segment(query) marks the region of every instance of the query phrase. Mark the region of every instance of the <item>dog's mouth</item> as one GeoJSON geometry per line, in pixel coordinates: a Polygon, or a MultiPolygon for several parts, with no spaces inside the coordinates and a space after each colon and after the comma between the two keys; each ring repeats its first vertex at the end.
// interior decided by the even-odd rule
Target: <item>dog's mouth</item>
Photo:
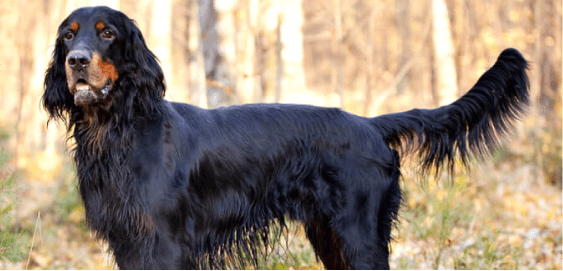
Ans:
{"type": "Polygon", "coordinates": [[[74,101],[76,105],[81,106],[89,105],[95,103],[99,102],[107,98],[112,87],[113,83],[111,79],[108,79],[104,85],[100,88],[92,85],[87,82],[83,79],[79,79],[76,83],[73,88],[74,101]]]}

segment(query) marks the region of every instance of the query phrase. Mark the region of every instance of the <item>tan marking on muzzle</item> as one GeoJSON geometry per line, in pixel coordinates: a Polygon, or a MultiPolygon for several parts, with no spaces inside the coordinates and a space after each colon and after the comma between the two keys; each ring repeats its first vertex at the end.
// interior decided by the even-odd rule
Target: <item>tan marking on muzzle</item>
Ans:
{"type": "Polygon", "coordinates": [[[101,71],[104,76],[111,79],[114,83],[118,78],[118,75],[116,71],[115,66],[111,62],[103,60],[100,58],[99,57],[97,64],[101,71]]]}

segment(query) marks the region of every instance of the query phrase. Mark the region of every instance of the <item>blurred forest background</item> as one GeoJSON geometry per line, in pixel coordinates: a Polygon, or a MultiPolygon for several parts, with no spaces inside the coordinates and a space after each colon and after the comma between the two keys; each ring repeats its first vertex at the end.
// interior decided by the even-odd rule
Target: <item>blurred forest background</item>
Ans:
{"type": "MultiPolygon", "coordinates": [[[[561,188],[562,146],[561,59],[562,2],[552,0],[349,0],[158,0],[114,0],[98,1],[60,0],[2,0],[0,6],[0,259],[0,269],[100,269],[115,268],[105,244],[94,240],[84,225],[84,212],[76,190],[74,168],[68,156],[68,143],[64,125],[52,122],[48,127],[46,115],[40,106],[44,76],[52,55],[58,25],[73,9],[88,5],[106,5],[121,10],[136,21],[151,49],[161,61],[167,84],[167,99],[190,103],[209,108],[233,104],[267,102],[297,103],[339,107],[356,114],[370,116],[414,108],[432,108],[452,101],[467,91],[506,47],[518,48],[530,62],[531,108],[510,139],[492,158],[468,172],[458,169],[453,184],[444,178],[436,180],[417,175],[415,161],[404,161],[402,186],[405,192],[405,202],[400,212],[401,222],[393,232],[391,267],[395,269],[562,269],[562,197],[561,188]]],[[[291,225],[286,238],[262,264],[262,268],[293,269],[322,269],[298,224],[291,225]]]]}

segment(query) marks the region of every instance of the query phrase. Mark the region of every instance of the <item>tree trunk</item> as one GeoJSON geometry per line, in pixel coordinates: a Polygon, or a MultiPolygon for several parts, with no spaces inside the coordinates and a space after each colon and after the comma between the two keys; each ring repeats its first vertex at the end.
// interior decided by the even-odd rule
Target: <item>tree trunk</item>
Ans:
{"type": "MultiPolygon", "coordinates": [[[[537,75],[530,78],[530,96],[532,103],[538,105],[540,100],[540,94],[542,74],[541,63],[543,55],[542,49],[542,35],[543,9],[543,5],[542,1],[536,1],[534,5],[534,25],[535,31],[534,31],[535,46],[534,50],[533,61],[536,65],[532,65],[532,74],[537,75]]],[[[536,106],[532,106],[530,112],[531,110],[531,116],[535,121],[536,129],[538,129],[544,125],[544,119],[539,111],[540,107],[536,106]]]]}
{"type": "Polygon", "coordinates": [[[38,110],[31,110],[34,97],[40,97],[40,91],[37,87],[37,78],[38,74],[34,71],[34,57],[39,57],[39,59],[35,59],[35,67],[39,63],[43,63],[48,54],[40,55],[39,50],[47,47],[47,41],[45,24],[38,23],[45,19],[43,12],[36,13],[33,17],[24,11],[32,5],[34,9],[42,11],[43,9],[42,3],[33,3],[26,5],[20,2],[18,7],[21,15],[19,19],[18,25],[20,33],[32,33],[31,35],[34,39],[24,39],[24,35],[20,35],[20,39],[18,42],[20,46],[19,55],[19,76],[18,80],[19,84],[18,92],[19,92],[18,106],[16,120],[15,152],[18,166],[23,167],[29,166],[31,153],[39,147],[39,143],[37,141],[41,136],[36,129],[42,126],[34,126],[36,123],[34,113],[38,110]]]}
{"type": "Polygon", "coordinates": [[[305,73],[303,65],[303,35],[302,31],[303,21],[303,17],[302,0],[289,0],[282,3],[281,11],[283,14],[280,30],[282,48],[281,55],[284,69],[283,74],[282,90],[284,95],[289,95],[293,97],[293,100],[298,99],[305,90],[306,92],[305,77],[305,73]]]}
{"type": "Polygon", "coordinates": [[[181,91],[175,84],[172,71],[171,47],[171,30],[172,26],[171,22],[172,14],[172,0],[160,0],[152,2],[149,6],[150,17],[148,27],[148,35],[145,36],[148,45],[151,50],[158,58],[164,74],[166,85],[167,85],[166,98],[173,100],[180,99],[183,97],[181,91]]]}
{"type": "Polygon", "coordinates": [[[456,100],[457,96],[457,87],[456,68],[454,60],[454,50],[451,33],[448,11],[445,0],[432,0],[433,24],[434,58],[434,65],[436,84],[436,92],[438,95],[438,105],[444,105],[450,103],[456,100]]]}
{"type": "MultiPolygon", "coordinates": [[[[0,57],[3,61],[0,65],[0,73],[2,76],[2,87],[0,87],[0,112],[0,116],[16,116],[18,112],[17,102],[19,98],[18,88],[21,83],[19,76],[20,50],[22,50],[21,42],[24,36],[21,31],[20,27],[13,27],[21,25],[23,15],[17,16],[12,16],[14,12],[21,14],[19,10],[13,10],[18,8],[23,9],[23,7],[19,7],[19,1],[11,0],[4,2],[0,9],[0,16],[2,24],[0,28],[0,35],[2,38],[2,43],[0,43],[0,57]]],[[[13,125],[14,117],[4,117],[0,119],[0,126],[5,127],[9,125],[13,125]]],[[[8,145],[13,146],[13,144],[8,145]]]]}
{"type": "Polygon", "coordinates": [[[281,13],[277,15],[276,38],[276,44],[275,48],[276,58],[276,73],[275,96],[275,102],[278,103],[280,102],[282,93],[283,77],[283,68],[282,52],[283,48],[281,36],[281,28],[283,21],[283,17],[281,13]]]}
{"type": "Polygon", "coordinates": [[[344,75],[344,62],[342,48],[342,23],[341,0],[334,0],[334,31],[335,35],[333,38],[333,55],[335,56],[334,61],[334,66],[333,81],[334,87],[340,98],[340,107],[344,109],[344,97],[343,93],[344,75]]]}
{"type": "Polygon", "coordinates": [[[187,76],[189,73],[189,62],[188,58],[189,54],[188,45],[188,19],[189,15],[188,2],[181,0],[173,0],[172,7],[172,20],[171,43],[171,52],[170,52],[173,63],[171,71],[173,79],[173,82],[168,81],[167,92],[172,92],[172,98],[176,101],[186,103],[191,102],[189,95],[189,77],[187,76]]]}
{"type": "Polygon", "coordinates": [[[366,53],[366,84],[364,106],[363,111],[363,115],[367,117],[372,100],[372,93],[374,90],[374,75],[375,77],[374,52],[375,47],[374,45],[373,36],[375,33],[376,15],[376,11],[371,10],[368,20],[367,44],[366,53]]]}
{"type": "Polygon", "coordinates": [[[239,31],[243,35],[242,45],[240,49],[242,57],[240,63],[241,63],[238,75],[237,83],[237,91],[241,96],[241,103],[247,103],[256,102],[259,98],[255,89],[257,86],[257,74],[255,68],[256,54],[255,50],[256,40],[255,42],[257,24],[256,23],[258,7],[258,0],[248,0],[242,13],[246,15],[244,17],[244,22],[241,23],[242,27],[239,31]]]}
{"type": "Polygon", "coordinates": [[[189,47],[190,61],[189,65],[190,89],[191,99],[195,105],[205,108],[209,107],[208,106],[207,93],[205,75],[205,64],[202,49],[203,47],[201,38],[199,7],[197,0],[191,0],[189,4],[189,47]]]}
{"type": "Polygon", "coordinates": [[[563,5],[560,1],[556,1],[555,14],[555,49],[556,51],[555,56],[555,60],[559,62],[559,75],[557,89],[557,97],[555,106],[558,120],[557,125],[560,130],[563,129],[563,62],[561,59],[563,56],[563,27],[561,26],[563,19],[563,5]]]}
{"type": "Polygon", "coordinates": [[[237,81],[238,77],[238,64],[237,52],[238,54],[237,42],[238,24],[236,15],[238,2],[237,0],[223,0],[220,5],[214,6],[214,12],[216,12],[216,16],[214,24],[214,28],[216,32],[216,46],[214,48],[217,53],[215,65],[213,69],[207,74],[210,102],[211,108],[230,103],[240,103],[240,87],[237,81]]]}

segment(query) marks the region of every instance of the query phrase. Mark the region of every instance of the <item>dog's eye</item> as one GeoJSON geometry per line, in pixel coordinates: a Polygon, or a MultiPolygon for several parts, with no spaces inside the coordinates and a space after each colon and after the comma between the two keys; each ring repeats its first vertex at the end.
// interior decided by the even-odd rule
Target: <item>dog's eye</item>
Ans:
{"type": "Polygon", "coordinates": [[[109,30],[104,30],[101,35],[102,38],[107,39],[113,39],[115,35],[114,35],[113,31],[112,31],[108,29],[109,30]]]}
{"type": "Polygon", "coordinates": [[[74,38],[74,33],[69,31],[70,32],[66,32],[64,35],[64,39],[66,40],[70,40],[74,38]]]}

